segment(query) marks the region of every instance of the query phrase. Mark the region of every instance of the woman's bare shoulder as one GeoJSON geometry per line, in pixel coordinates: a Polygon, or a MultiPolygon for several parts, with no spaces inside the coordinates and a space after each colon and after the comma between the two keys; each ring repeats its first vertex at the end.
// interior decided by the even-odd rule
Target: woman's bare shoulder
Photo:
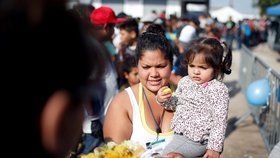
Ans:
{"type": "Polygon", "coordinates": [[[113,99],[105,116],[103,131],[104,129],[104,136],[107,142],[108,141],[113,141],[119,143],[130,138],[132,131],[132,122],[131,124],[132,116],[132,108],[128,93],[126,90],[124,90],[117,94],[113,99]]]}
{"type": "Polygon", "coordinates": [[[104,123],[105,125],[109,123],[111,126],[112,122],[115,123],[115,121],[120,120],[122,121],[128,119],[125,117],[130,116],[131,110],[132,109],[130,105],[129,97],[126,91],[123,91],[119,93],[114,97],[109,106],[105,116],[105,120],[104,123]]]}
{"type": "Polygon", "coordinates": [[[129,96],[127,92],[127,91],[124,90],[122,91],[115,96],[112,101],[110,107],[113,106],[119,106],[117,107],[123,106],[127,106],[127,103],[131,103],[127,101],[129,101],[129,96]]]}
{"type": "MultiPolygon", "coordinates": [[[[117,106],[118,108],[120,107],[127,108],[131,107],[131,103],[130,98],[127,91],[125,90],[122,91],[115,96],[112,101],[110,106],[117,106]]],[[[138,86],[137,85],[139,84],[135,85],[131,87],[130,87],[134,95],[135,96],[139,95],[138,94],[138,88],[137,88],[138,86]]],[[[138,97],[134,97],[137,98],[138,98],[138,97]]]]}

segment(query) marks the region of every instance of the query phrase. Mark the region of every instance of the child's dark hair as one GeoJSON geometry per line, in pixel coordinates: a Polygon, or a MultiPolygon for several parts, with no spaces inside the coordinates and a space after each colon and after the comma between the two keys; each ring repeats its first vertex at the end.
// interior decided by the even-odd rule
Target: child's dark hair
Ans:
{"type": "Polygon", "coordinates": [[[144,51],[149,50],[156,50],[158,49],[164,54],[165,58],[169,60],[172,66],[173,62],[173,50],[171,46],[168,42],[165,36],[165,32],[161,25],[157,24],[151,24],[147,29],[147,31],[142,34],[138,39],[136,50],[137,63],[143,55],[144,51]]]}
{"type": "Polygon", "coordinates": [[[126,54],[124,57],[124,61],[122,67],[122,72],[130,73],[133,67],[137,67],[136,57],[131,55],[126,54]]]}
{"type": "Polygon", "coordinates": [[[232,73],[230,68],[232,63],[232,52],[225,42],[222,42],[222,43],[217,40],[213,38],[200,38],[196,40],[195,40],[187,51],[186,54],[185,59],[187,64],[191,63],[196,55],[199,54],[203,54],[205,58],[205,62],[211,66],[214,70],[214,78],[220,80],[224,79],[224,74],[228,74],[232,73]]]}
{"type": "Polygon", "coordinates": [[[210,30],[210,32],[212,32],[214,36],[218,38],[219,39],[220,39],[222,35],[221,34],[221,30],[220,32],[219,28],[215,27],[212,27],[210,30]]]}
{"type": "Polygon", "coordinates": [[[130,18],[132,19],[129,19],[124,22],[120,24],[119,29],[121,30],[123,29],[127,31],[128,32],[132,32],[133,30],[136,34],[136,37],[138,37],[139,31],[138,23],[136,19],[130,18]]]}

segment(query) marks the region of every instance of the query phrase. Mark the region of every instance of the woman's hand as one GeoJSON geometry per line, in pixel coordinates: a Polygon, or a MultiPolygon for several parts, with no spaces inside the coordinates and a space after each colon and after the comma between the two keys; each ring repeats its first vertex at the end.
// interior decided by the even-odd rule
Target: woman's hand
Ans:
{"type": "Polygon", "coordinates": [[[156,98],[158,103],[161,104],[169,100],[172,95],[172,93],[171,89],[166,86],[165,86],[161,88],[160,88],[157,94],[157,98],[156,98]]]}
{"type": "Polygon", "coordinates": [[[220,156],[220,152],[215,151],[211,150],[206,150],[208,151],[204,154],[203,158],[219,158],[220,156]]]}

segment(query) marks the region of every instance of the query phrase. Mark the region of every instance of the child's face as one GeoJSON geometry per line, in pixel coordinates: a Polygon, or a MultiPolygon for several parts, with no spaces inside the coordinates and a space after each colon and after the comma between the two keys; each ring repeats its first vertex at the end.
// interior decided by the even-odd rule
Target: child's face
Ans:
{"type": "Polygon", "coordinates": [[[211,66],[206,63],[204,58],[203,54],[196,54],[194,58],[188,65],[188,72],[189,76],[194,82],[198,84],[202,84],[209,81],[213,79],[214,75],[214,70],[211,66]]]}
{"type": "Polygon", "coordinates": [[[128,81],[130,86],[132,86],[140,82],[138,76],[138,71],[137,67],[134,67],[130,69],[132,70],[128,73],[125,72],[125,77],[128,81]]]}
{"type": "Polygon", "coordinates": [[[129,32],[124,29],[121,29],[120,32],[121,43],[128,45],[130,45],[130,42],[131,44],[134,39],[134,35],[133,32],[129,32]]]}

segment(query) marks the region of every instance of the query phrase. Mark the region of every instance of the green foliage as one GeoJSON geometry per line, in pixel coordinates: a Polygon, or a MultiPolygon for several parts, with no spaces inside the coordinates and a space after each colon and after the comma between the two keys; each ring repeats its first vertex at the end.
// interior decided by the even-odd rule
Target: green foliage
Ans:
{"type": "Polygon", "coordinates": [[[259,6],[261,10],[261,14],[265,14],[265,12],[266,8],[273,5],[280,4],[280,0],[259,0],[258,5],[259,6]]]}
{"type": "Polygon", "coordinates": [[[260,5],[258,6],[269,6],[273,5],[278,4],[280,3],[280,0],[259,0],[258,4],[260,5]]]}

